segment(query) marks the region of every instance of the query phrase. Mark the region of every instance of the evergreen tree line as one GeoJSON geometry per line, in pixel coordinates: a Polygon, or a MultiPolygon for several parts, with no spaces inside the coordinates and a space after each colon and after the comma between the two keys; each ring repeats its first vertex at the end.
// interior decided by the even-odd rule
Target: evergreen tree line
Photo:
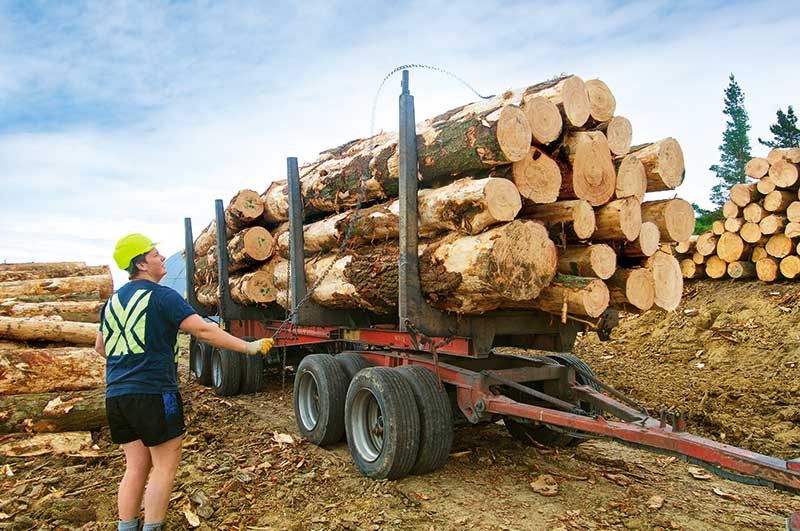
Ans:
{"type": "MultiPolygon", "coordinates": [[[[736,184],[745,182],[745,165],[752,157],[748,134],[750,130],[749,119],[744,103],[745,95],[732,73],[729,78],[729,83],[724,93],[724,113],[727,117],[726,128],[723,134],[722,144],[719,146],[720,160],[718,164],[712,165],[709,169],[715,173],[718,182],[711,189],[710,200],[715,207],[709,211],[694,204],[693,206],[697,214],[696,233],[709,230],[714,221],[723,218],[721,208],[729,196],[730,189],[736,184]]],[[[800,132],[793,107],[789,105],[785,113],[780,107],[776,114],[776,122],[769,127],[772,139],[757,138],[761,145],[772,148],[800,147],[800,132]]]]}

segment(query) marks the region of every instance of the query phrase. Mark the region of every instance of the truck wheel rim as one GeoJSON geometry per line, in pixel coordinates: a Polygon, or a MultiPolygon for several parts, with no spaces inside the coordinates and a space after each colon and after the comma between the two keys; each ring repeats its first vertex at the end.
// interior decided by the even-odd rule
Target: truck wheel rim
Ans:
{"type": "Polygon", "coordinates": [[[212,362],[212,367],[213,383],[215,387],[220,387],[222,383],[222,369],[220,360],[219,356],[215,356],[212,362]]]}
{"type": "Polygon", "coordinates": [[[298,390],[298,402],[300,419],[304,428],[308,431],[312,431],[318,423],[319,417],[319,392],[317,382],[313,374],[309,371],[305,371],[301,374],[298,390]]]}
{"type": "Polygon", "coordinates": [[[351,427],[352,441],[358,454],[365,460],[369,462],[375,461],[382,452],[384,440],[383,436],[384,428],[383,412],[375,395],[369,389],[360,389],[354,398],[351,410],[351,427]]]}
{"type": "Polygon", "coordinates": [[[195,375],[198,379],[200,377],[203,371],[203,361],[202,350],[200,346],[196,346],[194,353],[194,369],[195,375]]]}

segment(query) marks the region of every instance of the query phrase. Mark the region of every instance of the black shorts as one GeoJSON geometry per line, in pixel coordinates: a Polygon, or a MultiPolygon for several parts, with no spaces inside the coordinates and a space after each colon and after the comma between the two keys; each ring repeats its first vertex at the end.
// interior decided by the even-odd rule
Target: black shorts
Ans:
{"type": "Polygon", "coordinates": [[[145,446],[152,447],[163,443],[185,433],[183,410],[183,403],[180,393],[165,393],[161,394],[132,394],[106,398],[106,413],[110,429],[112,441],[117,444],[124,444],[141,439],[145,446]]]}

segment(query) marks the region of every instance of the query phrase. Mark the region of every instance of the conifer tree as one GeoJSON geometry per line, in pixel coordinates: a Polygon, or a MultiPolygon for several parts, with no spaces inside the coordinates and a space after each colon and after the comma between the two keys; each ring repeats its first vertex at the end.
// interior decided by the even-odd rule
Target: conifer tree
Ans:
{"type": "Polygon", "coordinates": [[[770,126],[770,131],[773,135],[773,140],[764,140],[758,138],[759,143],[770,148],[779,148],[800,147],[800,130],[797,126],[797,118],[791,104],[785,114],[780,107],[777,112],[777,119],[776,123],[770,126]]]}
{"type": "Polygon", "coordinates": [[[708,169],[715,172],[719,182],[712,187],[710,199],[713,204],[720,208],[729,196],[729,191],[732,186],[745,181],[744,167],[751,157],[751,149],[748,134],[750,128],[748,116],[744,106],[744,94],[732,73],[729,78],[729,84],[725,91],[724,108],[723,112],[728,118],[722,143],[719,147],[720,154],[720,163],[713,165],[708,169]]]}

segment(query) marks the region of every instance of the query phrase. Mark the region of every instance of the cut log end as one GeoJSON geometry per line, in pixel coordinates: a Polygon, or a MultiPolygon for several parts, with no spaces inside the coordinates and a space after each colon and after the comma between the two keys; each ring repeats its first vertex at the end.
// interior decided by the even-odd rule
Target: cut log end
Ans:
{"type": "Polygon", "coordinates": [[[795,279],[800,273],[800,257],[795,255],[791,255],[783,258],[780,262],[780,272],[782,276],[788,279],[795,279]]]}
{"type": "MultiPolygon", "coordinates": [[[[644,166],[637,157],[629,155],[623,158],[617,168],[616,190],[615,194],[617,198],[632,197],[636,197],[639,201],[643,201],[647,188],[647,178],[644,166]]],[[[609,145],[611,148],[611,142],[609,137],[609,145]]]]}
{"type": "Polygon", "coordinates": [[[592,119],[598,122],[604,122],[612,119],[616,108],[616,101],[614,95],[605,83],[599,79],[593,79],[585,82],[586,89],[590,105],[590,115],[592,119]]]}
{"type": "Polygon", "coordinates": [[[519,161],[527,155],[530,149],[532,137],[531,129],[528,120],[522,110],[518,107],[511,105],[506,105],[502,110],[498,119],[496,136],[497,136],[498,145],[508,161],[513,162],[519,161]]]}
{"type": "Polygon", "coordinates": [[[590,116],[591,106],[585,82],[579,76],[572,76],[564,81],[562,95],[564,112],[570,125],[577,127],[581,127],[586,123],[590,116]]]}
{"type": "Polygon", "coordinates": [[[756,261],[756,273],[759,280],[769,282],[776,280],[778,276],[779,266],[779,261],[772,257],[766,257],[756,261]]]}
{"type": "Polygon", "coordinates": [[[526,156],[512,165],[512,177],[521,196],[535,203],[551,203],[557,200],[562,181],[561,172],[557,163],[540,149],[533,147],[526,156]]]}
{"type": "Polygon", "coordinates": [[[578,142],[573,167],[573,187],[575,195],[579,198],[587,200],[594,206],[599,206],[608,202],[614,194],[616,189],[616,173],[607,140],[604,134],[598,133],[583,133],[583,137],[578,142]]]}
{"type": "Polygon", "coordinates": [[[517,187],[511,182],[505,179],[490,178],[486,183],[484,190],[484,198],[486,203],[489,216],[494,220],[498,222],[510,221],[514,219],[519,212],[522,206],[520,195],[517,187]]]}
{"type": "Polygon", "coordinates": [[[683,289],[683,278],[679,262],[675,257],[662,251],[658,251],[653,256],[648,259],[648,267],[653,273],[655,289],[655,305],[667,311],[672,311],[676,309],[680,303],[683,289]]]}
{"type": "Polygon", "coordinates": [[[655,223],[649,222],[643,222],[638,236],[636,242],[636,246],[643,256],[650,257],[658,251],[661,237],[659,228],[655,223]]]}
{"type": "Polygon", "coordinates": [[[557,106],[546,98],[539,96],[533,96],[524,100],[522,108],[528,120],[531,129],[533,142],[538,144],[545,145],[549,144],[557,140],[561,133],[563,126],[563,121],[557,106]]]}
{"type": "Polygon", "coordinates": [[[749,177],[755,179],[760,179],[768,173],[770,166],[769,162],[766,158],[755,157],[748,161],[745,166],[745,174],[749,177]]]}
{"type": "Polygon", "coordinates": [[[611,152],[616,156],[620,157],[628,154],[630,150],[632,141],[632,127],[631,123],[627,118],[620,116],[615,116],[609,122],[606,129],[606,134],[611,152]]]}
{"type": "Polygon", "coordinates": [[[680,144],[674,138],[670,137],[651,144],[631,148],[631,152],[641,159],[645,166],[648,180],[648,192],[676,189],[683,181],[685,171],[684,157],[680,144]]]}

